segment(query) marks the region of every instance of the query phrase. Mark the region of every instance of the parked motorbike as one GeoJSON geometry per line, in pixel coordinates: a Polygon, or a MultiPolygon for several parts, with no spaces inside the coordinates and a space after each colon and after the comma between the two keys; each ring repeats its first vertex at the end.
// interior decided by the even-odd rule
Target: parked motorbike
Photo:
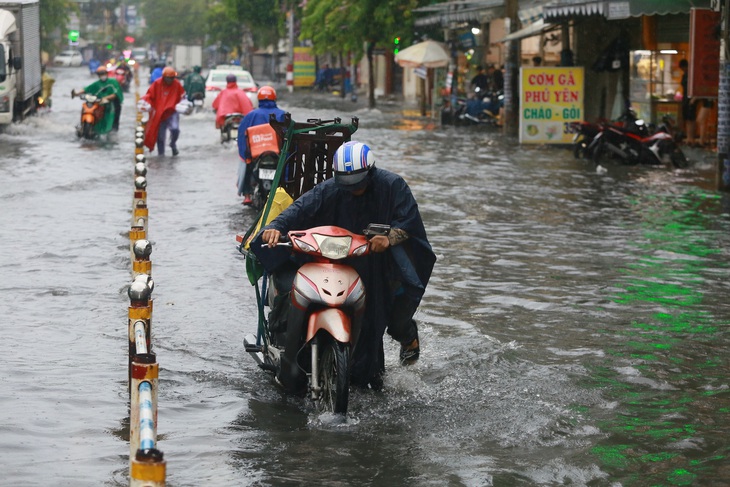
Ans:
{"type": "MultiPolygon", "coordinates": [[[[362,313],[366,305],[364,285],[355,269],[341,262],[342,259],[365,256],[369,253],[368,238],[375,235],[387,235],[391,228],[386,225],[370,224],[361,236],[339,227],[325,226],[291,232],[277,245],[288,247],[294,252],[304,254],[314,260],[299,267],[290,288],[278,289],[276,275],[269,276],[267,301],[271,312],[257,338],[250,334],[244,338],[245,349],[264,370],[286,374],[288,366],[299,377],[306,376],[306,389],[310,398],[321,411],[346,415],[348,408],[351,360],[360,331],[362,313]]],[[[238,235],[237,240],[242,243],[243,237],[238,235]]],[[[279,285],[289,286],[287,282],[279,285]]]]}
{"type": "Polygon", "coordinates": [[[596,164],[600,164],[608,159],[615,159],[626,165],[646,164],[651,165],[670,164],[678,168],[686,168],[689,163],[675,139],[668,131],[666,127],[660,127],[656,132],[651,133],[642,120],[628,118],[623,125],[607,124],[595,136],[586,150],[596,164]]]}
{"type": "Polygon", "coordinates": [[[72,89],[72,98],[77,96],[83,100],[80,123],[76,127],[77,137],[92,140],[98,136],[109,131],[107,130],[103,131],[97,129],[99,123],[103,120],[107,109],[113,109],[113,106],[105,99],[97,95],[88,93],[84,93],[77,95],[72,89]]]}
{"type": "Polygon", "coordinates": [[[457,125],[484,125],[495,126],[499,125],[499,113],[504,101],[504,97],[503,92],[483,92],[477,87],[472,95],[468,98],[457,98],[454,110],[454,123],[457,125]]]}
{"type": "Polygon", "coordinates": [[[575,158],[579,158],[592,159],[592,155],[588,149],[597,134],[604,128],[604,124],[600,122],[594,123],[583,121],[578,122],[570,122],[568,125],[568,132],[574,134],[573,139],[573,153],[575,158]]]}
{"type": "Polygon", "coordinates": [[[273,185],[273,181],[276,173],[280,153],[278,139],[275,131],[268,123],[247,128],[245,135],[247,137],[249,150],[251,155],[252,173],[251,182],[252,190],[252,206],[257,210],[262,208],[266,202],[273,185]]]}
{"type": "Polygon", "coordinates": [[[244,115],[240,113],[231,113],[226,116],[222,125],[220,128],[221,143],[236,141],[238,137],[238,129],[242,120],[244,117],[244,115]]]}

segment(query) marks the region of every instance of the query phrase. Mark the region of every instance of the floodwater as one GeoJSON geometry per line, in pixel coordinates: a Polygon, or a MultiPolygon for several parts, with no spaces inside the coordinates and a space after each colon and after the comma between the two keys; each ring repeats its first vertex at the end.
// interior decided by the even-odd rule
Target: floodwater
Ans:
{"type": "MultiPolygon", "coordinates": [[[[353,390],[348,422],[317,414],[306,400],[284,396],[243,350],[243,335],[255,331],[255,302],[234,237],[250,226],[253,212],[241,205],[235,189],[236,147],[220,144],[210,111],[183,117],[179,157],[148,156],[148,199],[154,280],[153,347],[160,364],[158,446],[166,457],[168,486],[555,486],[718,486],[730,483],[730,367],[728,363],[730,198],[713,190],[711,165],[701,160],[690,170],[609,167],[604,175],[563,148],[521,147],[496,133],[474,129],[435,128],[386,107],[372,112],[350,102],[332,102],[328,95],[293,98],[283,92],[281,103],[296,119],[359,116],[360,126],[355,138],[372,145],[379,166],[404,175],[417,199],[438,261],[419,313],[422,355],[415,367],[397,365],[397,344],[386,338],[387,376],[383,393],[353,390]]],[[[69,93],[92,80],[85,68],[56,69],[52,112],[10,127],[0,137],[0,248],[2,337],[7,351],[0,373],[0,484],[16,486],[128,486],[127,287],[131,279],[128,244],[133,186],[134,91],[127,96],[117,141],[83,143],[73,133],[81,105],[69,93]]]]}

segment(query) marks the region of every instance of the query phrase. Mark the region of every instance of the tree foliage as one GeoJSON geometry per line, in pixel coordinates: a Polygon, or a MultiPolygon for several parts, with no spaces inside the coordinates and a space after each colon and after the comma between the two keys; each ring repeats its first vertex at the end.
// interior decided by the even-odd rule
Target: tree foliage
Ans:
{"type": "Polygon", "coordinates": [[[340,54],[350,52],[358,59],[362,56],[364,45],[368,56],[369,86],[369,104],[371,108],[375,106],[373,68],[373,54],[375,46],[380,43],[389,45],[394,37],[407,38],[412,31],[413,19],[411,11],[419,5],[419,0],[309,0],[303,12],[302,29],[300,38],[312,40],[313,52],[320,54],[328,52],[340,54]]]}
{"type": "Polygon", "coordinates": [[[377,43],[389,44],[395,36],[407,37],[412,30],[412,10],[419,5],[419,0],[309,0],[303,12],[302,28],[300,39],[307,39],[312,41],[314,52],[318,54],[329,52],[337,53],[352,52],[358,58],[362,56],[365,43],[379,44],[377,43]]]}
{"type": "Polygon", "coordinates": [[[68,0],[42,0],[40,4],[41,49],[52,55],[56,52],[56,46],[52,35],[56,29],[67,24],[70,13],[77,9],[76,4],[68,0]]]}
{"type": "Polygon", "coordinates": [[[205,22],[206,14],[206,0],[146,0],[142,6],[142,12],[147,23],[145,37],[152,42],[176,44],[202,44],[207,30],[205,22]]]}
{"type": "Polygon", "coordinates": [[[285,2],[266,0],[223,0],[227,13],[242,26],[241,33],[246,30],[252,34],[255,46],[265,46],[277,43],[280,37],[284,35],[285,7],[285,2]]]}

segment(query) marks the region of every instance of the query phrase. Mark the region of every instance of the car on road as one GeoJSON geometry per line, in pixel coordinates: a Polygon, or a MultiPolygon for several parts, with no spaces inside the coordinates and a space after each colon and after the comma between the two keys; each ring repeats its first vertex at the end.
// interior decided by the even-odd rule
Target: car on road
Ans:
{"type": "Polygon", "coordinates": [[[249,72],[240,68],[239,66],[232,66],[221,69],[213,69],[208,72],[206,83],[206,92],[214,97],[227,86],[226,77],[230,74],[236,75],[238,87],[243,90],[252,103],[254,108],[258,108],[258,97],[257,99],[258,86],[249,72]]]}
{"type": "Polygon", "coordinates": [[[65,50],[60,53],[54,57],[53,62],[54,66],[72,67],[81,66],[83,60],[83,56],[79,51],[69,50],[65,50]]]}

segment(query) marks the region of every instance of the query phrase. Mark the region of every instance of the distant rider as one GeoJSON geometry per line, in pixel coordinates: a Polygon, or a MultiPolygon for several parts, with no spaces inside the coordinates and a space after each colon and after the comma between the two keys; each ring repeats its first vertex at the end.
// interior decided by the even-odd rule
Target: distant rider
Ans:
{"type": "Polygon", "coordinates": [[[241,161],[239,165],[238,178],[238,196],[244,196],[243,205],[252,205],[252,200],[251,196],[252,190],[250,182],[252,173],[250,155],[248,148],[248,141],[244,135],[248,127],[269,123],[271,113],[275,114],[277,121],[283,121],[285,112],[277,107],[277,97],[276,92],[272,86],[262,86],[258,92],[258,108],[248,113],[244,118],[239,126],[238,150],[241,161]]]}
{"type": "Polygon", "coordinates": [[[151,108],[150,120],[146,123],[144,145],[152,152],[156,142],[158,155],[165,155],[166,133],[168,129],[171,135],[170,144],[173,156],[177,156],[179,152],[176,143],[180,134],[179,125],[179,114],[176,110],[176,105],[184,98],[185,92],[183,86],[176,78],[177,74],[172,67],[164,67],[162,77],[153,83],[142,98],[151,108]]]}
{"type": "Polygon", "coordinates": [[[149,82],[150,85],[154,83],[156,80],[161,78],[162,76],[163,69],[165,68],[165,64],[161,62],[157,62],[154,66],[150,73],[149,82]]]}
{"type": "Polygon", "coordinates": [[[183,85],[188,99],[191,103],[196,99],[205,99],[205,79],[201,74],[201,66],[194,66],[193,72],[185,76],[183,85]]]}
{"type": "Polygon", "coordinates": [[[72,92],[72,97],[86,93],[94,94],[101,99],[111,102],[114,110],[105,110],[104,121],[108,120],[108,117],[113,116],[112,126],[111,130],[118,131],[123,99],[122,89],[116,79],[108,76],[106,65],[102,65],[97,68],[96,73],[99,79],[78,92],[72,92]]]}
{"type": "MultiPolygon", "coordinates": [[[[389,236],[374,236],[369,240],[372,254],[365,259],[354,259],[348,263],[355,268],[365,284],[367,301],[361,334],[355,349],[352,374],[353,383],[378,389],[382,386],[384,363],[382,336],[386,331],[401,344],[400,357],[402,365],[412,364],[419,358],[420,348],[417,325],[413,317],[428,283],[436,258],[429,244],[417,204],[405,180],[396,174],[376,167],[374,156],[367,145],[355,141],[346,143],[337,149],[333,159],[334,177],[318,184],[300,197],[269,224],[250,245],[267,270],[276,272],[276,257],[272,251],[260,250],[262,242],[273,247],[287,231],[334,224],[360,235],[370,222],[390,225],[391,229],[389,236]]],[[[296,364],[296,354],[302,344],[296,341],[298,333],[287,333],[285,352],[281,358],[281,371],[278,379],[285,388],[295,392],[300,389],[304,378],[296,364]]],[[[304,311],[291,306],[286,326],[288,332],[304,325],[304,311]]]]}
{"type": "Polygon", "coordinates": [[[212,107],[216,114],[216,128],[221,128],[225,121],[226,116],[233,113],[240,113],[245,116],[253,110],[253,104],[245,93],[237,86],[237,77],[233,74],[229,74],[226,78],[227,85],[225,89],[220,92],[212,103],[212,107]]]}

